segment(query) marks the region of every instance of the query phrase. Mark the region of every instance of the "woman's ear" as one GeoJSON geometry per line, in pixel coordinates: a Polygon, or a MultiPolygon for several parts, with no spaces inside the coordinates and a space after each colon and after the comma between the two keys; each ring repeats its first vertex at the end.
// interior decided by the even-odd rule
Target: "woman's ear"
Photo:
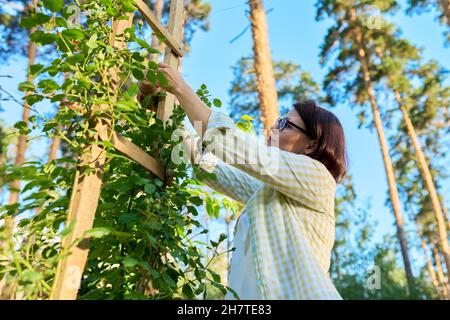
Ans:
{"type": "Polygon", "coordinates": [[[309,142],[305,148],[304,150],[304,154],[307,155],[311,153],[316,149],[317,145],[317,141],[316,140],[312,140],[314,141],[309,142]]]}

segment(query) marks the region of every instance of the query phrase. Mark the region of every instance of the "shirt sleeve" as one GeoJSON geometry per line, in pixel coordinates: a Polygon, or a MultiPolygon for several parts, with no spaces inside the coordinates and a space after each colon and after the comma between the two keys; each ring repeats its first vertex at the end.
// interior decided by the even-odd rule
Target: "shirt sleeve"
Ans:
{"type": "Polygon", "coordinates": [[[296,154],[282,150],[273,146],[268,146],[255,135],[244,132],[236,127],[233,120],[223,113],[213,110],[210,116],[207,129],[204,134],[202,144],[204,149],[225,163],[270,186],[289,197],[312,209],[326,212],[329,208],[330,203],[324,203],[324,199],[330,199],[329,194],[335,190],[336,184],[332,175],[322,163],[305,155],[296,154]]]}
{"type": "Polygon", "coordinates": [[[216,191],[225,195],[240,203],[245,205],[253,194],[264,184],[262,182],[235,168],[222,161],[209,152],[204,152],[199,163],[199,168],[210,173],[214,173],[217,180],[207,177],[203,178],[203,182],[216,191]]]}

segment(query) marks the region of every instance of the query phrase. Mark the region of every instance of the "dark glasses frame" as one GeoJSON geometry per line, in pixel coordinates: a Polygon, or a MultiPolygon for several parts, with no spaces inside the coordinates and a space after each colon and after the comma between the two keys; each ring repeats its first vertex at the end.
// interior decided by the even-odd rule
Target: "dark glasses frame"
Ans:
{"type": "Polygon", "coordinates": [[[283,131],[286,127],[287,124],[289,124],[295,128],[302,132],[309,137],[312,138],[311,134],[305,129],[302,128],[297,125],[291,121],[286,117],[281,117],[277,119],[278,130],[283,131]]]}

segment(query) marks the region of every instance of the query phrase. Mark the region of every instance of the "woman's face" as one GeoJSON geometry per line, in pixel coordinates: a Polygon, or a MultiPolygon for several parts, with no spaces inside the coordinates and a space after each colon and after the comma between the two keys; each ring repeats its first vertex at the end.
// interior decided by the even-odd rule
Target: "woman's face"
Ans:
{"type": "MultiPolygon", "coordinates": [[[[278,128],[277,121],[271,128],[271,133],[267,139],[267,146],[274,146],[286,151],[298,154],[307,154],[314,149],[314,141],[301,131],[288,123],[287,123],[285,128],[281,132],[278,128]]],[[[304,129],[307,129],[302,119],[298,113],[294,108],[284,116],[296,125],[304,129]]]]}

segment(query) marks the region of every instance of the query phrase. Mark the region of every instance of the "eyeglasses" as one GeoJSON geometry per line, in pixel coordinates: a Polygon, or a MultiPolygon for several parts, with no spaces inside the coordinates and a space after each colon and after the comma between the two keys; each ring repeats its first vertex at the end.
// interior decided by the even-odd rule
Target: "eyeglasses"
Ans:
{"type": "Polygon", "coordinates": [[[306,130],[298,126],[291,121],[286,117],[281,117],[277,119],[277,123],[279,131],[282,131],[286,128],[287,124],[288,124],[296,128],[302,132],[306,135],[311,138],[311,134],[306,130]]]}

